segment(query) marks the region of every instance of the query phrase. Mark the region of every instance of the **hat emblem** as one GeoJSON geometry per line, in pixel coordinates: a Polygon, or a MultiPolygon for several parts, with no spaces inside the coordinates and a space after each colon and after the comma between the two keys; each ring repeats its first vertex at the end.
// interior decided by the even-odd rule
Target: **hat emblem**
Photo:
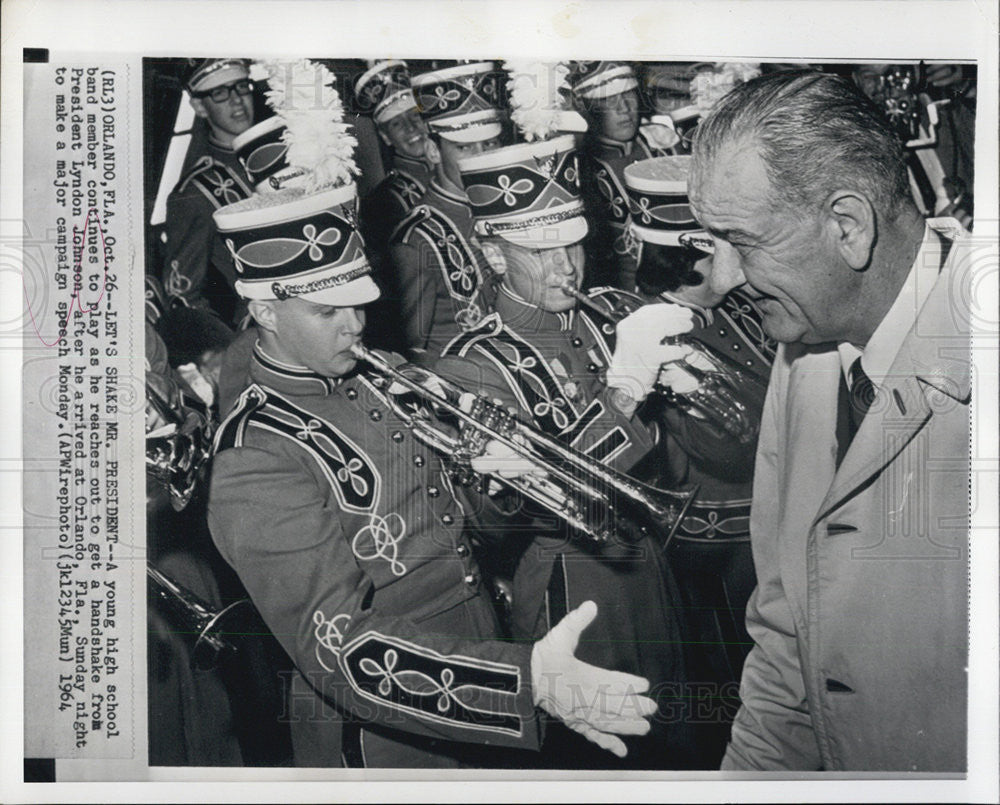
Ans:
{"type": "Polygon", "coordinates": [[[312,260],[317,262],[323,258],[324,254],[321,246],[332,246],[339,242],[341,238],[341,232],[334,227],[330,227],[317,234],[317,228],[311,223],[303,227],[303,235],[306,239],[309,250],[309,256],[312,260]]]}
{"type": "Polygon", "coordinates": [[[458,100],[462,97],[462,93],[457,89],[452,89],[446,90],[444,86],[438,85],[434,91],[434,99],[437,101],[431,106],[431,110],[438,108],[444,110],[448,108],[450,103],[458,100]]]}
{"type": "Polygon", "coordinates": [[[512,183],[510,178],[507,174],[503,174],[498,177],[498,186],[500,190],[500,194],[494,198],[502,196],[506,205],[512,207],[517,204],[517,196],[529,193],[534,189],[535,185],[531,180],[524,178],[518,179],[512,183]]]}

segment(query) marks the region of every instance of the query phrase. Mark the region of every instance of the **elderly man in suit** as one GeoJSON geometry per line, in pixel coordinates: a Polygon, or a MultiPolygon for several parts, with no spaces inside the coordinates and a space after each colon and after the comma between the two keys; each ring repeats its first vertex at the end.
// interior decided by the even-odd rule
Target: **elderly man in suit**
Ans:
{"type": "Polygon", "coordinates": [[[755,644],[744,667],[741,700],[723,769],[960,772],[966,765],[968,522],[970,381],[965,246],[957,221],[922,218],[910,198],[901,144],[880,111],[848,81],[821,73],[771,74],[740,86],[722,100],[702,124],[695,144],[689,190],[694,213],[716,242],[712,281],[720,292],[740,285],[757,300],[767,334],[780,342],[766,398],[755,470],[751,531],[758,586],[748,605],[747,625],[755,644]]]}

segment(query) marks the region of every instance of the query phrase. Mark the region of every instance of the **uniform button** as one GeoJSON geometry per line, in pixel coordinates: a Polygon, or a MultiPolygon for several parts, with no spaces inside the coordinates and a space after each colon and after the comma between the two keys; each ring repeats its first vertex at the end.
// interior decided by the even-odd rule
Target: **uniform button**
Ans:
{"type": "Polygon", "coordinates": [[[753,363],[752,359],[748,359],[745,361],[745,365],[749,367],[753,367],[753,363]]]}
{"type": "Polygon", "coordinates": [[[724,328],[720,328],[718,332],[720,336],[725,337],[727,334],[727,330],[724,328]]]}
{"type": "Polygon", "coordinates": [[[464,582],[471,587],[474,587],[478,585],[480,579],[478,573],[472,573],[464,576],[464,582]]]}
{"type": "Polygon", "coordinates": [[[583,343],[582,339],[578,337],[574,337],[571,341],[572,346],[577,348],[581,347],[583,343]]]}
{"type": "Polygon", "coordinates": [[[345,392],[346,397],[350,400],[355,400],[358,396],[358,391],[354,388],[348,388],[345,392]]]}
{"type": "Polygon", "coordinates": [[[404,434],[400,431],[394,431],[391,435],[392,440],[398,443],[404,441],[404,434]]]}
{"type": "Polygon", "coordinates": [[[470,549],[468,545],[463,543],[458,545],[456,552],[460,557],[467,557],[470,553],[470,549]]]}
{"type": "Polygon", "coordinates": [[[427,487],[427,492],[428,496],[432,498],[436,498],[440,495],[440,491],[437,487],[432,485],[427,487]]]}
{"type": "Polygon", "coordinates": [[[373,409],[369,412],[369,416],[372,421],[380,421],[382,418],[382,412],[377,409],[373,409]]]}
{"type": "Polygon", "coordinates": [[[598,365],[594,363],[589,363],[587,366],[587,371],[591,373],[597,373],[599,369],[598,365]]]}
{"type": "Polygon", "coordinates": [[[738,344],[733,344],[732,346],[732,350],[735,351],[739,351],[740,349],[740,345],[738,344]]]}
{"type": "Polygon", "coordinates": [[[441,516],[441,520],[444,525],[450,525],[454,523],[454,517],[450,513],[446,513],[441,516]]]}
{"type": "Polygon", "coordinates": [[[426,462],[425,458],[421,455],[416,455],[413,460],[414,465],[419,468],[424,466],[426,462]]]}

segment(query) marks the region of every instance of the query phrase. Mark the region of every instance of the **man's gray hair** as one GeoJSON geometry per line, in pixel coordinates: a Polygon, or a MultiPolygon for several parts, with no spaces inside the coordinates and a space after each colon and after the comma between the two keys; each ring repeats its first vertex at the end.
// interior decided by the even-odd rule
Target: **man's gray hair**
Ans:
{"type": "Polygon", "coordinates": [[[850,81],[835,75],[810,71],[767,74],[739,86],[722,98],[696,130],[693,152],[696,172],[705,168],[724,143],[746,141],[755,144],[768,172],[776,202],[803,213],[821,203],[829,193],[840,188],[856,189],[868,197],[879,213],[893,217],[911,199],[903,147],[882,111],[850,81]]]}

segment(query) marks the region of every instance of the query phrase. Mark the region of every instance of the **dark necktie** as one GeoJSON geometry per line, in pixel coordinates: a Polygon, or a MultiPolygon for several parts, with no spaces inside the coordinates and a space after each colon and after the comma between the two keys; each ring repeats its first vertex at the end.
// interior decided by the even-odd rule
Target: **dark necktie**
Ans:
{"type": "Polygon", "coordinates": [[[854,361],[849,370],[850,382],[850,390],[842,375],[838,411],[837,434],[838,447],[837,456],[837,465],[839,466],[851,442],[856,434],[876,395],[877,389],[864,371],[859,357],[854,361]]]}

